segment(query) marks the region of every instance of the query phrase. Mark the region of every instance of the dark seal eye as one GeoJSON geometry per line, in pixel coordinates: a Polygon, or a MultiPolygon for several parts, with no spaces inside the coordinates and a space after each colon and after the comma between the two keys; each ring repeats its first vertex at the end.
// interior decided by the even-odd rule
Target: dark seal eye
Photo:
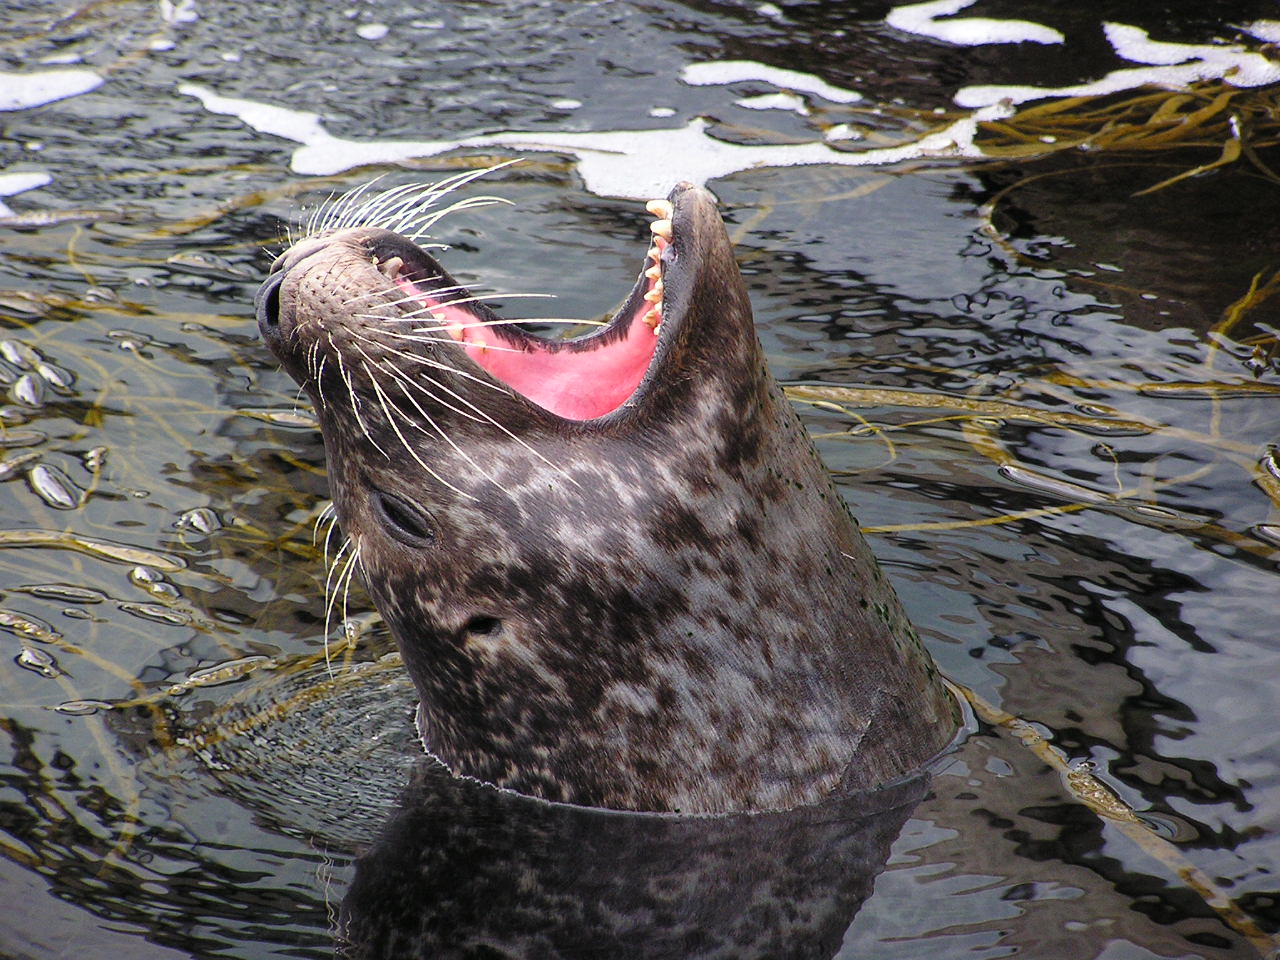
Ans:
{"type": "Polygon", "coordinates": [[[400,497],[376,490],[372,497],[372,505],[389,534],[408,546],[421,548],[432,544],[436,538],[434,524],[425,512],[400,497]]]}
{"type": "Polygon", "coordinates": [[[464,627],[464,631],[470,634],[484,636],[496,636],[502,629],[502,621],[498,618],[487,616],[477,616],[470,619],[464,627]]]}

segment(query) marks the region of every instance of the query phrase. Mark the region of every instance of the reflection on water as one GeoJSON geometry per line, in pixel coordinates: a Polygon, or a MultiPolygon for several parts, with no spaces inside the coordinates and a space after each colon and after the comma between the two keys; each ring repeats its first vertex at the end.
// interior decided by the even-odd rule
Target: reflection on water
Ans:
{"type": "MultiPolygon", "coordinates": [[[[456,945],[516,916],[566,956],[575,935],[622,936],[624,917],[674,910],[705,931],[790,930],[794,955],[854,958],[1267,956],[1279,923],[1280,793],[1271,619],[1280,529],[1274,398],[1280,386],[1275,88],[1140,91],[1045,108],[1029,102],[1003,125],[973,128],[975,148],[1003,152],[1000,165],[925,153],[911,164],[747,169],[715,181],[749,283],[763,342],[945,673],[976,696],[977,730],[938,766],[921,801],[858,809],[694,830],[688,822],[548,808],[415,769],[412,693],[358,585],[325,594],[323,451],[294,388],[255,337],[251,294],[287,230],[328,196],[383,173],[390,188],[509,158],[500,137],[522,131],[554,145],[485,183],[517,206],[471,211],[438,225],[458,279],[507,293],[559,293],[544,315],[593,317],[612,307],[639,269],[647,228],[641,204],[591,192],[591,136],[641,130],[620,155],[646,176],[685,177],[710,139],[770,164],[796,143],[808,151],[893,151],[971,117],[958,92],[1004,86],[1079,87],[1129,68],[1106,21],[1164,43],[1244,47],[1265,71],[1268,4],[1203,3],[1171,20],[1163,4],[1039,5],[980,0],[950,18],[1020,19],[1063,34],[1064,42],[957,46],[888,25],[883,4],[648,4],[430,3],[261,7],[127,2],[77,8],[34,3],[0,13],[5,72],[67,71],[36,105],[1,78],[0,196],[14,214],[0,236],[0,637],[9,657],[0,673],[0,871],[14,906],[0,922],[0,952],[17,957],[332,956],[339,916],[353,935],[398,896],[420,934],[456,945]],[[270,118],[209,113],[181,84],[286,111],[352,143],[477,140],[485,149],[318,178],[289,170],[297,142],[269,132],[270,118]],[[662,882],[644,870],[651,844],[683,858],[662,882]],[[421,869],[420,832],[430,840],[422,886],[373,865],[421,869]],[[557,870],[618,901],[607,915],[557,870]],[[666,132],[698,124],[684,155],[666,132]],[[417,806],[396,806],[406,783],[428,794],[417,806]]],[[[733,933],[710,935],[658,955],[709,955],[733,933]]]]}
{"type": "Polygon", "coordinates": [[[711,817],[623,813],[547,803],[455,778],[433,761],[419,761],[410,784],[377,844],[358,861],[339,924],[342,957],[473,956],[481,949],[503,956],[726,957],[833,956],[884,863],[891,843],[927,787],[923,776],[877,791],[830,799],[816,806],[780,813],[711,817]]]}

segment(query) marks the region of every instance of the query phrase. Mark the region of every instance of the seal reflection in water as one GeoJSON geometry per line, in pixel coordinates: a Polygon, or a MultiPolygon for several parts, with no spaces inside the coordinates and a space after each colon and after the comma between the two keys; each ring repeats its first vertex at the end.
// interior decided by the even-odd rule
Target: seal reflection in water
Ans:
{"type": "Polygon", "coordinates": [[[337,922],[338,956],[346,960],[489,958],[607,958],[611,960],[768,960],[835,957],[863,902],[871,896],[892,842],[929,785],[925,773],[870,791],[839,792],[819,803],[787,811],[707,817],[629,813],[547,803],[446,774],[424,757],[411,773],[409,785],[379,840],[358,861],[337,922]]]}
{"type": "Polygon", "coordinates": [[[745,288],[712,197],[687,183],[652,204],[654,241],[635,289],[608,325],[573,340],[545,340],[497,317],[413,242],[375,224],[377,205],[362,220],[301,241],[279,258],[258,296],[258,323],[269,347],[312,398],[322,430],[336,512],[380,613],[388,621],[420,697],[419,726],[429,750],[456,772],[548,800],[632,810],[716,813],[781,809],[818,801],[838,786],[860,789],[900,777],[934,756],[954,735],[958,713],[792,409],[765,366],[745,288]]]}

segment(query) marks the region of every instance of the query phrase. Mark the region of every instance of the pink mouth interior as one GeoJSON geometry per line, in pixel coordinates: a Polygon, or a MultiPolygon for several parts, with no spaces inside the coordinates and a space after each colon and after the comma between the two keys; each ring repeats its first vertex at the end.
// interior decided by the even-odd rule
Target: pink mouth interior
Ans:
{"type": "MultiPolygon", "coordinates": [[[[464,344],[469,357],[486,371],[544,409],[567,419],[588,420],[603,416],[622,406],[635,393],[654,355],[661,326],[645,319],[655,305],[641,299],[637,308],[613,319],[613,326],[625,328],[625,335],[604,342],[590,341],[578,347],[570,342],[544,344],[534,340],[501,337],[493,324],[488,324],[464,309],[432,297],[407,278],[399,277],[395,282],[407,294],[430,310],[440,326],[430,325],[429,330],[445,329],[452,338],[464,344]]],[[[652,292],[655,281],[647,278],[644,293],[652,292]]],[[[657,239],[660,249],[666,245],[662,238],[657,239]]]]}

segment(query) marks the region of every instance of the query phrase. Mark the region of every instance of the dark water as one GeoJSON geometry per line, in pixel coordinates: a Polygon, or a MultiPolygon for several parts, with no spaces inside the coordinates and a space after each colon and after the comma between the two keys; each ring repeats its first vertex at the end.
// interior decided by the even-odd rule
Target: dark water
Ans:
{"type": "MultiPolygon", "coordinates": [[[[1023,18],[1059,29],[1059,44],[962,47],[891,29],[888,3],[10,4],[0,13],[0,68],[26,74],[69,62],[104,79],[97,89],[43,105],[0,112],[0,173],[47,173],[46,185],[6,198],[17,217],[0,227],[0,957],[328,957],[355,855],[377,844],[414,763],[413,696],[359,587],[328,612],[314,523],[326,500],[322,449],[294,387],[255,338],[252,292],[284,237],[321,200],[383,172],[387,184],[430,180],[504,158],[527,156],[483,188],[517,202],[444,220],[448,269],[501,292],[557,292],[554,302],[509,300],[507,313],[589,317],[610,309],[642,265],[646,221],[642,202],[592,191],[583,155],[491,146],[328,175],[292,171],[295,143],[241,114],[213,112],[180,87],[317,114],[329,134],[357,142],[448,141],[520,130],[542,135],[672,129],[708,117],[708,136],[757,147],[820,140],[826,128],[848,123],[847,149],[895,147],[958,117],[952,98],[974,83],[1069,86],[1127,67],[1103,34],[1103,20],[1149,28],[1155,40],[1231,44],[1271,3],[1071,5],[985,0],[960,15],[1023,18]],[[779,90],[764,79],[693,86],[680,71],[691,62],[747,60],[813,75],[866,98],[855,105],[807,95],[808,114],[736,101],[779,90]]],[[[900,824],[845,810],[849,831],[766,825],[768,835],[798,838],[768,863],[751,861],[777,883],[749,910],[732,869],[740,850],[759,850],[757,823],[672,868],[711,907],[693,919],[740,933],[781,903],[815,922],[754,952],[693,940],[617,940],[641,956],[1208,958],[1272,956],[1280,927],[1280,295],[1232,310],[1280,269],[1280,160],[1262,118],[1276,109],[1275,88],[1233,102],[1236,130],[1262,130],[1250,157],[1148,195],[1135,194],[1222,154],[1222,140],[1192,136],[1149,149],[1031,152],[1005,164],[927,157],[895,165],[760,167],[715,180],[768,351],[945,674],[1028,725],[998,724],[989,710],[900,824]],[[1024,736],[1032,729],[1058,753],[1056,763],[1024,736]]],[[[653,878],[617,851],[692,844],[684,827],[554,818],[544,810],[479,818],[479,833],[456,834],[512,864],[563,866],[587,849],[618,859],[614,881],[653,878]],[[484,823],[533,824],[494,853],[484,823]]],[[[508,906],[538,888],[432,887],[421,915],[488,917],[460,889],[508,906]]],[[[698,157],[656,139],[638,159],[658,176],[682,177],[698,157]]],[[[526,955],[625,956],[556,933],[526,955]]],[[[589,921],[561,898],[554,931],[589,921]]]]}

